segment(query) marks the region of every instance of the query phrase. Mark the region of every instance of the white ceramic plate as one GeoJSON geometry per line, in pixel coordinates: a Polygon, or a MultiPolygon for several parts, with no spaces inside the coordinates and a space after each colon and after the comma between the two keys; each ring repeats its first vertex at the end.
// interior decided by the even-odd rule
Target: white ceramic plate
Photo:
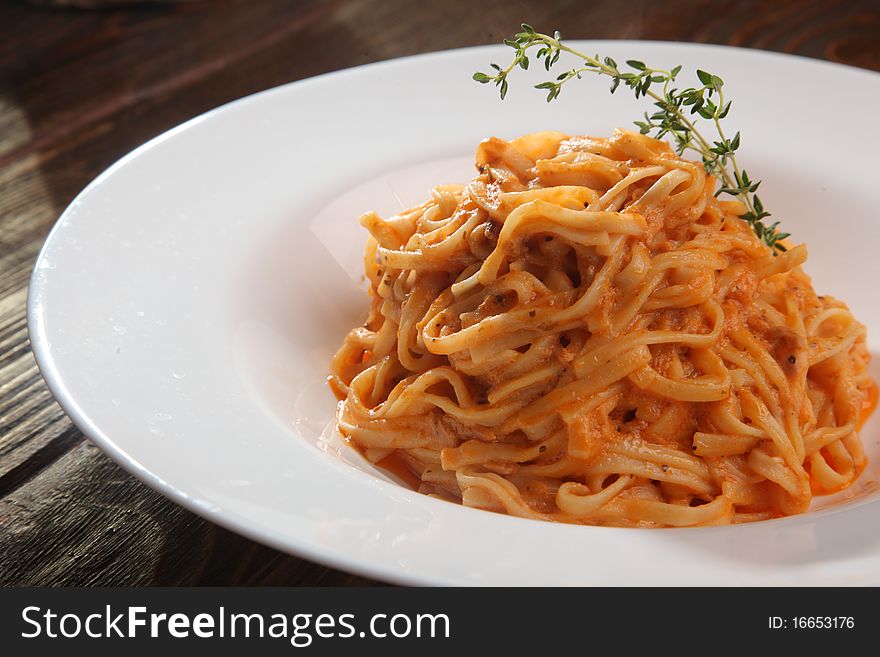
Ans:
{"type": "MultiPolygon", "coordinates": [[[[365,235],[355,218],[369,208],[385,214],[422,199],[437,182],[465,182],[472,174],[471,157],[478,140],[489,135],[508,137],[543,129],[603,135],[637,118],[645,108],[625,91],[609,96],[607,81],[589,78],[572,86],[551,106],[529,85],[547,76],[538,70],[518,75],[504,104],[492,89],[470,81],[471,72],[508,59],[510,50],[498,47],[445,52],[352,69],[281,87],[224,106],[168,132],[122,159],[85,189],[59,219],[37,262],[30,291],[29,324],[39,366],[55,396],[80,428],[115,460],[158,491],[208,519],[269,545],[330,565],[397,583],[558,585],[703,584],[880,584],[880,501],[875,496],[880,468],[880,422],[874,418],[863,431],[872,464],[856,487],[803,516],[735,527],[643,530],[556,525],[502,516],[430,499],[399,486],[340,443],[333,430],[334,398],[325,384],[330,357],[348,329],[366,314],[360,257],[365,235]]],[[[842,297],[869,328],[870,346],[880,352],[880,307],[876,302],[880,268],[880,221],[876,215],[876,116],[880,76],[855,69],[761,52],[716,47],[618,41],[581,44],[587,51],[643,60],[660,67],[705,68],[722,76],[734,105],[728,121],[744,133],[741,157],[754,177],[763,177],[762,198],[789,231],[810,245],[809,271],[819,291],[842,297]]]]}

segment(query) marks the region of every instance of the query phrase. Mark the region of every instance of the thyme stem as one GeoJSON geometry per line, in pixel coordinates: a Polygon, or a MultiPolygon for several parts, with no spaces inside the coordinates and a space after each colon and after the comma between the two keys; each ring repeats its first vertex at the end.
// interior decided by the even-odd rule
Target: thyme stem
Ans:
{"type": "Polygon", "coordinates": [[[644,121],[635,121],[642,134],[652,133],[658,139],[671,135],[675,142],[676,152],[680,155],[689,150],[699,154],[707,173],[715,175],[722,185],[715,195],[728,194],[739,198],[747,210],[741,217],[749,223],[758,237],[775,252],[786,250],[782,242],[790,234],[777,231],[778,222],[768,225],[761,220],[770,215],[755,192],[761,182],[751,180],[745,170],[740,168],[735,153],[742,141],[739,133],[729,139],[722,128],[721,121],[730,111],[731,101],[725,102],[722,78],[697,68],[696,74],[702,86],[679,89],[672,86],[682,67],[676,66],[669,70],[651,68],[636,59],[625,62],[632,72],[622,72],[613,58],[588,55],[565,44],[558,31],[552,36],[536,32],[530,25],[522,24],[522,32],[503,42],[516,51],[511,63],[505,68],[492,64],[495,74],[475,73],[472,78],[481,83],[495,83],[503,100],[508,92],[508,77],[516,68],[529,69],[528,51],[537,47],[536,57],[550,72],[563,52],[580,59],[585,65],[569,69],[552,80],[534,86],[547,91],[547,102],[557,99],[565,83],[586,73],[604,75],[612,79],[611,94],[622,84],[633,90],[636,97],[651,98],[657,111],[644,114],[644,121]],[[696,126],[698,117],[712,120],[719,139],[711,142],[696,126]],[[653,85],[663,82],[659,93],[653,85]]]}

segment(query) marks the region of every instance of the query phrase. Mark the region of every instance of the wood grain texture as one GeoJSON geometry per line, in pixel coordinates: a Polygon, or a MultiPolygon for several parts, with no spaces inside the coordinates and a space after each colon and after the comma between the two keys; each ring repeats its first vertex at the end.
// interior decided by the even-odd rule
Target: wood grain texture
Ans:
{"type": "Polygon", "coordinates": [[[566,37],[648,39],[717,43],[776,50],[880,70],[880,3],[873,1],[813,0],[714,2],[708,0],[519,2],[507,0],[411,2],[400,0],[298,1],[282,0],[209,0],[174,4],[147,3],[97,11],[51,9],[24,3],[0,3],[0,548],[0,584],[99,585],[258,585],[369,584],[373,582],[282,554],[225,531],[167,501],[113,464],[75,429],[51,397],[37,371],[28,344],[25,310],[28,277],[40,246],[58,213],[94,176],[137,145],[190,117],[245,94],[328,71],[403,55],[500,41],[524,21],[547,31],[559,26],[566,37]]]}

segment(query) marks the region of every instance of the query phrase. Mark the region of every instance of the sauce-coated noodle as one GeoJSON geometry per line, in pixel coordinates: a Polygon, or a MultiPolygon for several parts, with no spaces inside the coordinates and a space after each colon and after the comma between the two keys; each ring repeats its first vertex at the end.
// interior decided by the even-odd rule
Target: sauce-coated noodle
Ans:
{"type": "Polygon", "coordinates": [[[476,156],[479,173],[467,186],[439,185],[426,202],[385,220],[369,212],[360,221],[371,233],[363,266],[371,284],[372,312],[364,325],[351,331],[333,360],[331,383],[344,396],[338,411],[338,428],[373,462],[407,466],[423,492],[472,506],[524,517],[575,523],[626,526],[693,526],[749,521],[803,512],[814,495],[838,491],[856,480],[866,462],[857,432],[865,406],[873,400],[864,328],[840,301],[817,295],[801,266],[808,254],[802,244],[774,256],[741,218],[741,204],[715,198],[715,182],[698,163],[678,158],[664,142],[618,130],[609,140],[540,132],[508,142],[493,138],[480,143],[476,156]]]}

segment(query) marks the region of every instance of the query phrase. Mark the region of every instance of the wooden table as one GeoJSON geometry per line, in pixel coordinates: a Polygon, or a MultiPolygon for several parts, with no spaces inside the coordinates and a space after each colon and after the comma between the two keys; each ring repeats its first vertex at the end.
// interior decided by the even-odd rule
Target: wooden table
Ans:
{"type": "Polygon", "coordinates": [[[880,3],[871,0],[751,2],[617,0],[528,3],[499,0],[432,2],[379,1],[208,0],[181,4],[149,4],[97,11],[38,9],[23,3],[0,4],[0,584],[45,585],[361,585],[373,582],[279,553],[223,530],[169,502],[112,463],[75,428],[52,399],[37,370],[29,349],[25,312],[28,279],[38,250],[57,216],[83,186],[120,156],[164,130],[222,103],[262,89],[336,69],[421,52],[498,42],[524,21],[546,31],[559,27],[566,37],[676,40],[727,44],[782,51],[880,70],[880,3]]]}

